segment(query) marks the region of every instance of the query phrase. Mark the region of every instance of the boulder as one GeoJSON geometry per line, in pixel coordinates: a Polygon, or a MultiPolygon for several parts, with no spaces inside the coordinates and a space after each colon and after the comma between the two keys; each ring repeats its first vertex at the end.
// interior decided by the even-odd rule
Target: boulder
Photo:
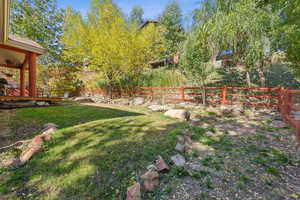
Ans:
{"type": "Polygon", "coordinates": [[[75,103],[76,102],[83,103],[96,103],[96,101],[91,97],[78,97],[74,98],[75,103]]]}
{"type": "Polygon", "coordinates": [[[57,132],[57,128],[55,127],[50,127],[46,128],[43,130],[41,135],[44,141],[48,141],[51,140],[52,136],[50,135],[55,132],[56,130],[57,132]]]}
{"type": "Polygon", "coordinates": [[[53,123],[46,123],[48,124],[44,124],[43,126],[45,129],[48,128],[58,128],[59,126],[53,123]]]}
{"type": "Polygon", "coordinates": [[[51,105],[47,102],[43,101],[40,101],[36,102],[36,105],[41,106],[47,106],[51,105]]]}
{"type": "Polygon", "coordinates": [[[157,171],[161,172],[169,170],[169,167],[161,156],[158,156],[156,161],[155,164],[155,165],[157,169],[157,171]]]}
{"type": "Polygon", "coordinates": [[[131,102],[131,104],[136,105],[143,105],[145,103],[145,99],[141,97],[138,97],[134,98],[131,102]]]}
{"type": "Polygon", "coordinates": [[[177,154],[173,156],[172,155],[171,159],[175,165],[175,166],[179,167],[183,167],[184,166],[186,162],[185,158],[181,155],[179,154],[177,154]]]}
{"type": "Polygon", "coordinates": [[[183,120],[189,121],[191,113],[190,115],[190,112],[182,109],[170,109],[172,110],[168,110],[165,114],[165,116],[166,116],[178,119],[183,120]]]}
{"type": "Polygon", "coordinates": [[[127,189],[127,195],[126,200],[141,200],[141,194],[140,187],[141,189],[140,184],[141,183],[137,183],[133,185],[127,189]]]}
{"type": "Polygon", "coordinates": [[[169,106],[163,105],[152,105],[148,106],[148,109],[152,111],[153,112],[163,112],[167,111],[171,109],[169,106]]]}
{"type": "Polygon", "coordinates": [[[155,171],[150,171],[146,172],[143,176],[140,177],[144,180],[144,186],[147,192],[148,191],[154,191],[157,185],[158,187],[159,183],[159,174],[155,171]]]}

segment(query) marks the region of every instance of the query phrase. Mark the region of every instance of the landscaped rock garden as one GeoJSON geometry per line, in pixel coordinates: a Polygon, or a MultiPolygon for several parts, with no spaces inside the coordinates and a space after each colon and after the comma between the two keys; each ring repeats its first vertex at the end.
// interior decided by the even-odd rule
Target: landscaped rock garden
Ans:
{"type": "MultiPolygon", "coordinates": [[[[244,109],[230,106],[219,108],[208,107],[205,111],[192,112],[192,119],[186,129],[176,136],[176,146],[174,146],[174,153],[168,160],[168,164],[161,156],[155,163],[163,163],[161,168],[156,165],[147,167],[148,171],[140,178],[141,182],[128,188],[127,200],[136,200],[145,199],[151,194],[160,194],[160,199],[171,200],[224,199],[287,199],[295,200],[300,198],[300,166],[299,153],[295,148],[296,143],[291,129],[280,118],[277,111],[266,109],[255,110],[251,109],[244,109]],[[162,176],[160,168],[164,170],[162,176]]],[[[190,119],[184,114],[187,110],[169,112],[175,114],[171,116],[176,119],[185,120],[190,119]]]]}

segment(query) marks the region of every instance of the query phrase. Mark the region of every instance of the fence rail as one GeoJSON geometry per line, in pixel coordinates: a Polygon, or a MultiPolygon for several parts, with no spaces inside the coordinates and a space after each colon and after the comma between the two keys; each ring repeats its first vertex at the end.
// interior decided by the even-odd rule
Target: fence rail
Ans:
{"type": "MultiPolygon", "coordinates": [[[[237,104],[258,107],[265,107],[277,109],[279,110],[284,121],[292,126],[295,130],[297,140],[298,144],[297,147],[300,148],[300,119],[295,119],[291,117],[291,112],[300,112],[300,107],[293,102],[292,98],[300,94],[300,90],[292,90],[281,88],[254,88],[232,87],[225,86],[221,87],[205,87],[205,96],[208,103],[227,105],[235,105],[237,104]]],[[[114,88],[114,91],[120,96],[139,96],[149,98],[153,100],[156,99],[162,99],[166,101],[187,102],[202,102],[202,89],[198,87],[187,87],[165,88],[139,87],[127,87],[126,89],[114,88]]],[[[87,91],[93,95],[101,93],[103,95],[107,94],[103,88],[93,88],[87,91]]],[[[298,101],[300,104],[300,97],[298,101]]]]}

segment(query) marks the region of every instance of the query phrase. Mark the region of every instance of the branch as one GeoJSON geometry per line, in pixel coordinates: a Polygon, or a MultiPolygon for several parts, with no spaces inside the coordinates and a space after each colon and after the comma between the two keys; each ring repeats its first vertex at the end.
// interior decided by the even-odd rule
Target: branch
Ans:
{"type": "Polygon", "coordinates": [[[30,140],[25,140],[23,141],[19,141],[15,143],[8,146],[2,147],[1,146],[0,151],[2,151],[4,149],[10,148],[15,146],[19,144],[23,144],[24,143],[32,141],[30,140]]]}

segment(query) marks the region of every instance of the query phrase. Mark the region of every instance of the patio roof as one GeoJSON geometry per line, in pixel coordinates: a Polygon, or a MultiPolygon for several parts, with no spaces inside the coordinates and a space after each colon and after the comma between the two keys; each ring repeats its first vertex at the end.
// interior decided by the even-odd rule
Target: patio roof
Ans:
{"type": "Polygon", "coordinates": [[[10,68],[14,69],[18,69],[20,74],[20,96],[25,96],[25,82],[26,80],[25,75],[25,70],[28,70],[28,74],[29,76],[28,80],[29,84],[29,96],[34,97],[38,96],[36,87],[37,73],[37,56],[44,54],[45,50],[42,46],[37,43],[33,41],[28,39],[22,38],[9,34],[9,28],[10,22],[9,18],[10,14],[10,0],[0,0],[0,62],[0,67],[10,68]]]}

